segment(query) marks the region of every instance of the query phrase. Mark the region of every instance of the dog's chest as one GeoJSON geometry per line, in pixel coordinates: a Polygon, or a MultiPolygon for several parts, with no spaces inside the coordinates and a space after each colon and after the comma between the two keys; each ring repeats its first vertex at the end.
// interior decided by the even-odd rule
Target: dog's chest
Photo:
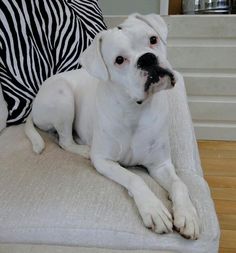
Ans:
{"type": "MultiPolygon", "coordinates": [[[[88,142],[89,145],[92,144],[92,154],[95,155],[104,156],[110,159],[118,162],[126,166],[145,165],[147,161],[159,160],[165,156],[168,140],[168,104],[165,96],[160,94],[156,94],[151,101],[148,101],[139,107],[137,104],[127,105],[127,106],[115,104],[115,102],[107,96],[104,98],[103,102],[97,103],[96,113],[93,113],[94,117],[93,122],[93,131],[91,134],[92,143],[88,142]]],[[[83,131],[79,133],[83,135],[83,131]]]]}
{"type": "Polygon", "coordinates": [[[145,113],[141,115],[139,121],[129,121],[130,125],[126,127],[124,126],[120,133],[118,138],[120,150],[120,155],[119,159],[121,163],[128,166],[139,165],[144,165],[148,162],[153,161],[157,162],[163,159],[168,151],[168,124],[167,115],[163,115],[153,114],[149,112],[145,112],[145,113]]]}

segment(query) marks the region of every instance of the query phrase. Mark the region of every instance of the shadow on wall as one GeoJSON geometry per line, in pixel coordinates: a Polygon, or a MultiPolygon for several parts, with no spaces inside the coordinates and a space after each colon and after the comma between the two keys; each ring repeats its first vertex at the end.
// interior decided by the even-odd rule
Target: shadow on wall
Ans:
{"type": "Polygon", "coordinates": [[[147,1],[139,0],[118,0],[120,1],[114,0],[98,0],[99,4],[103,12],[103,15],[128,15],[132,13],[137,12],[144,14],[153,13],[160,13],[160,0],[151,0],[147,1]]]}

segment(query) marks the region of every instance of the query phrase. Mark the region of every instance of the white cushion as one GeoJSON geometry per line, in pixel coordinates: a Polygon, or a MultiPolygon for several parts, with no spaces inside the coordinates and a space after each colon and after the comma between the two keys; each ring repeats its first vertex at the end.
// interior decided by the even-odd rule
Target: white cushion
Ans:
{"type": "Polygon", "coordinates": [[[6,244],[0,244],[0,252],[3,253],[176,253],[172,251],[164,251],[138,250],[117,250],[100,248],[80,247],[57,246],[47,245],[34,245],[6,244]]]}
{"type": "MultiPolygon", "coordinates": [[[[126,191],[119,185],[98,174],[92,166],[89,161],[61,149],[45,132],[43,136],[46,141],[46,150],[40,155],[33,154],[30,143],[25,136],[22,125],[7,128],[2,132],[0,139],[0,243],[38,243],[119,249],[166,250],[180,252],[199,252],[217,252],[219,235],[217,221],[214,208],[207,185],[202,177],[190,171],[178,173],[189,188],[192,199],[198,210],[202,224],[202,232],[199,240],[194,241],[186,240],[176,233],[161,235],[155,234],[144,227],[140,218],[135,204],[126,191]]],[[[170,207],[166,192],[142,169],[133,169],[142,177],[169,209],[170,207]]]]}

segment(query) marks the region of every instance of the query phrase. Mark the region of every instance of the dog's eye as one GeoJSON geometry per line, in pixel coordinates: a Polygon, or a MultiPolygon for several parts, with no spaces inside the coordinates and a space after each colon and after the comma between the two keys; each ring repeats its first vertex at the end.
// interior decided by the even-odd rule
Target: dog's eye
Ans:
{"type": "Polygon", "coordinates": [[[120,65],[125,61],[124,57],[120,56],[117,56],[115,62],[116,63],[119,65],[120,65]]]}
{"type": "Polygon", "coordinates": [[[158,38],[155,36],[151,36],[150,39],[150,44],[152,45],[157,44],[158,38]]]}

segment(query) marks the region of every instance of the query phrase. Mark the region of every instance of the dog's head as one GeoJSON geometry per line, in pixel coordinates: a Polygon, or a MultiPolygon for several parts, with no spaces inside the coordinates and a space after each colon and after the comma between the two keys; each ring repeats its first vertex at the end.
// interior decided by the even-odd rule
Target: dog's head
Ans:
{"type": "Polygon", "coordinates": [[[80,58],[81,65],[93,76],[115,86],[128,94],[130,98],[140,104],[153,94],[161,90],[172,88],[175,84],[175,77],[172,68],[167,59],[166,49],[167,37],[167,27],[161,16],[154,14],[144,15],[136,14],[132,14],[118,27],[105,31],[100,32],[95,38],[91,45],[83,52],[80,58]]]}

